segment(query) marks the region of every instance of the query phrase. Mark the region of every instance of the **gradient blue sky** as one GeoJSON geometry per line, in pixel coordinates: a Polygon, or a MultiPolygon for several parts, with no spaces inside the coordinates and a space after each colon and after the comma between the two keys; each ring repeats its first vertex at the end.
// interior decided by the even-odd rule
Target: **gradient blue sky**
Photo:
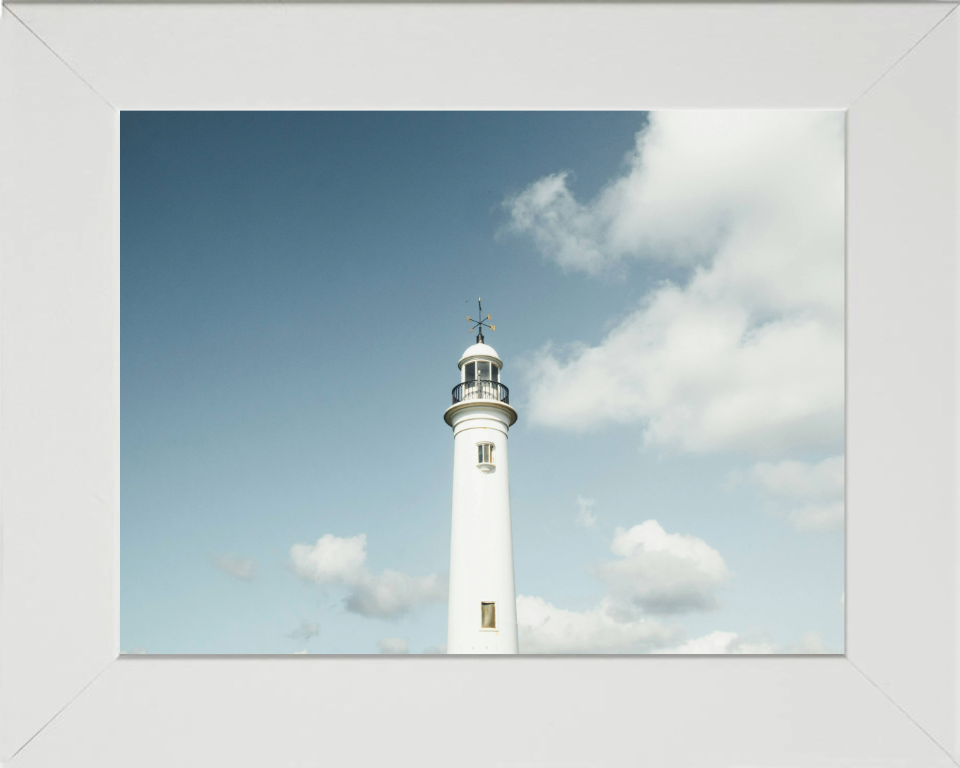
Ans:
{"type": "MultiPolygon", "coordinates": [[[[154,653],[376,653],[382,638],[398,638],[416,653],[446,641],[446,604],[425,605],[395,617],[365,617],[345,610],[346,586],[300,579],[291,563],[291,545],[315,543],[321,537],[366,534],[369,572],[445,573],[449,558],[452,434],[441,418],[458,377],[457,359],[470,342],[466,320],[481,295],[498,329],[487,337],[505,362],[503,377],[520,417],[510,434],[511,490],[517,591],[577,617],[595,610],[612,588],[600,575],[616,532],[654,519],[667,533],[700,539],[721,556],[730,574],[707,587],[716,607],[649,618],[683,631],[677,643],[725,632],[748,648],[785,651],[843,650],[843,532],[841,523],[803,525],[790,508],[824,496],[770,485],[785,476],[842,454],[842,416],[825,406],[826,436],[792,438],[768,452],[756,444],[643,438],[658,417],[647,410],[579,411],[569,426],[550,406],[551,398],[577,397],[548,376],[584,379],[589,350],[602,350],[666,286],[687,286],[728,244],[721,239],[737,227],[690,224],[714,233],[685,250],[659,229],[639,243],[611,242],[617,183],[646,172],[635,149],[649,116],[635,112],[496,113],[123,113],[121,127],[121,649],[154,653]],[[592,500],[593,526],[578,524],[579,498],[592,500]],[[564,244],[599,254],[589,264],[564,244]],[[304,621],[318,631],[295,634],[304,621]]],[[[551,645],[547,637],[540,649],[588,651],[551,645]]]]}

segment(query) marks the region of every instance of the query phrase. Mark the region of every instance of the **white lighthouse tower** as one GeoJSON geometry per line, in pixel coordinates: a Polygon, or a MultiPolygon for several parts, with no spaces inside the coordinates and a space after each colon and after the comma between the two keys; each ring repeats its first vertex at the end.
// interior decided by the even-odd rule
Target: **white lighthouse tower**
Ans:
{"type": "Polygon", "coordinates": [[[509,391],[499,380],[503,365],[493,348],[485,344],[482,331],[490,317],[473,321],[478,332],[477,343],[467,349],[458,363],[461,383],[453,389],[453,404],[444,412],[444,420],[454,431],[454,460],[447,652],[465,654],[518,654],[518,646],[508,467],[508,430],[517,421],[517,413],[509,403],[509,391]]]}

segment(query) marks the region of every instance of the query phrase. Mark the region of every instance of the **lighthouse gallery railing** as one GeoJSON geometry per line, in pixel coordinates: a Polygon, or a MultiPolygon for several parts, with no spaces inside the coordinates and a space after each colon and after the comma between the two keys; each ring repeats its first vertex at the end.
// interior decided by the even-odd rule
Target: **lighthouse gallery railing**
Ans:
{"type": "Polygon", "coordinates": [[[452,391],[452,400],[453,404],[466,401],[479,400],[492,400],[509,404],[509,391],[506,386],[498,382],[486,380],[475,380],[461,383],[454,387],[452,391]]]}

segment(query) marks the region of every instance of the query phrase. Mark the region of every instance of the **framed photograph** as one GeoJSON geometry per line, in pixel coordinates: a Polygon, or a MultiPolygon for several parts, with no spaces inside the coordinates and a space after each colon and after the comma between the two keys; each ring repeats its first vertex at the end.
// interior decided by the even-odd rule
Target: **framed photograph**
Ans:
{"type": "Polygon", "coordinates": [[[124,112],[121,116],[121,389],[120,648],[129,654],[432,654],[843,653],[844,534],[844,113],[838,110],[508,111],[345,111],[124,112]]]}
{"type": "Polygon", "coordinates": [[[954,766],[960,758],[956,472],[957,23],[954,4],[763,5],[49,4],[9,3],[0,18],[0,453],[1,457],[0,760],[11,765],[456,765],[549,766],[954,766]]]}

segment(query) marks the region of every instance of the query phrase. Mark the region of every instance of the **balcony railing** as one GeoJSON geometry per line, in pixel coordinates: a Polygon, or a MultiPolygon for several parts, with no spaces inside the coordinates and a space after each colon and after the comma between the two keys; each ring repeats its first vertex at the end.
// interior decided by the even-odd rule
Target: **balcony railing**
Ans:
{"type": "Polygon", "coordinates": [[[498,382],[486,380],[475,380],[461,383],[454,387],[452,391],[452,404],[468,401],[479,400],[490,400],[509,404],[509,391],[506,386],[498,382]]]}

